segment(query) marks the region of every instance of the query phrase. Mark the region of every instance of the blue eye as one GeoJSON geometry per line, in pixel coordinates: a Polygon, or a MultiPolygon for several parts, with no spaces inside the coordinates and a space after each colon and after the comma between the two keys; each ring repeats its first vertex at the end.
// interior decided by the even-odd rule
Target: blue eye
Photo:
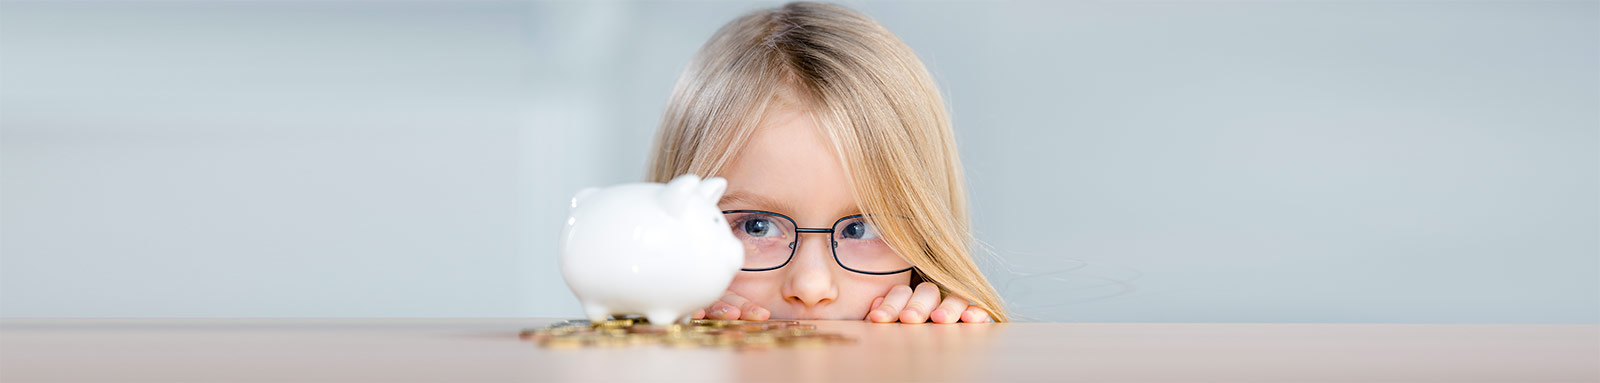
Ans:
{"type": "Polygon", "coordinates": [[[739,224],[739,228],[745,234],[749,236],[758,238],[782,235],[776,229],[776,225],[770,220],[763,218],[752,218],[744,221],[739,224]]]}
{"type": "Polygon", "coordinates": [[[840,229],[841,238],[861,240],[874,239],[878,237],[878,232],[863,220],[853,220],[840,229]]]}

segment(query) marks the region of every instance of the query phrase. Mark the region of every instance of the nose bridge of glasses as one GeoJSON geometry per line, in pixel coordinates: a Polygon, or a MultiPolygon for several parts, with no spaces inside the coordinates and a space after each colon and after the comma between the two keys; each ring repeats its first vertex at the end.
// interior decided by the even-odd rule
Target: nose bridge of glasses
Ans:
{"type": "Polygon", "coordinates": [[[789,245],[791,249],[797,251],[796,247],[797,247],[806,239],[799,234],[815,233],[816,234],[829,234],[830,236],[821,236],[817,237],[817,241],[822,241],[825,247],[831,250],[836,243],[829,243],[832,242],[831,234],[835,231],[831,229],[805,228],[796,228],[795,231],[797,233],[796,238],[793,238],[789,245]]]}

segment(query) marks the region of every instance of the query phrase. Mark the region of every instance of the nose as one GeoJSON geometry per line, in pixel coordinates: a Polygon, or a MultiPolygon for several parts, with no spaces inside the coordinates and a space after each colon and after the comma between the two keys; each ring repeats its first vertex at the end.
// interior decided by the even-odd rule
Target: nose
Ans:
{"type": "Polygon", "coordinates": [[[815,235],[803,235],[797,243],[798,247],[788,271],[789,275],[783,289],[785,300],[805,305],[809,310],[837,299],[838,291],[830,265],[833,263],[830,238],[827,234],[815,235]]]}

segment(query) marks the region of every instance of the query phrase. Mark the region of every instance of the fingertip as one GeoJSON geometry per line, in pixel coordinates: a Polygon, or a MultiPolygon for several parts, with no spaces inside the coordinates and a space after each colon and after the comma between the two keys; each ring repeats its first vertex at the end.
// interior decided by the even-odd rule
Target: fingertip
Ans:
{"type": "Polygon", "coordinates": [[[766,320],[770,316],[770,312],[763,308],[759,307],[753,307],[744,311],[744,319],[749,320],[766,320]]]}
{"type": "Polygon", "coordinates": [[[921,317],[921,314],[913,309],[908,308],[903,310],[899,316],[900,323],[923,323],[925,320],[925,318],[921,317]]]}
{"type": "Polygon", "coordinates": [[[973,323],[988,323],[992,322],[992,318],[984,310],[973,308],[963,312],[960,319],[964,322],[973,323]]]}
{"type": "Polygon", "coordinates": [[[891,321],[891,315],[884,311],[875,309],[869,313],[868,317],[869,321],[876,323],[885,323],[891,321]]]}
{"type": "Polygon", "coordinates": [[[712,319],[723,320],[728,319],[730,312],[736,314],[738,309],[726,303],[719,302],[713,306],[711,311],[707,313],[707,316],[712,319]]]}

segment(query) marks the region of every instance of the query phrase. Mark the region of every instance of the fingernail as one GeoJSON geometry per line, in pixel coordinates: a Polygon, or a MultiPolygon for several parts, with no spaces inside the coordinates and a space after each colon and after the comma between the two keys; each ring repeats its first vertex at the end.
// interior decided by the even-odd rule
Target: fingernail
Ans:
{"type": "Polygon", "coordinates": [[[753,311],[755,312],[757,316],[766,317],[766,316],[770,316],[770,312],[766,309],[762,308],[757,308],[753,311]]]}
{"type": "Polygon", "coordinates": [[[936,310],[928,317],[935,322],[943,322],[947,321],[949,315],[946,310],[936,310]]]}
{"type": "Polygon", "coordinates": [[[869,315],[870,319],[875,322],[883,322],[888,321],[889,317],[888,313],[882,310],[873,310],[869,315]]]}

